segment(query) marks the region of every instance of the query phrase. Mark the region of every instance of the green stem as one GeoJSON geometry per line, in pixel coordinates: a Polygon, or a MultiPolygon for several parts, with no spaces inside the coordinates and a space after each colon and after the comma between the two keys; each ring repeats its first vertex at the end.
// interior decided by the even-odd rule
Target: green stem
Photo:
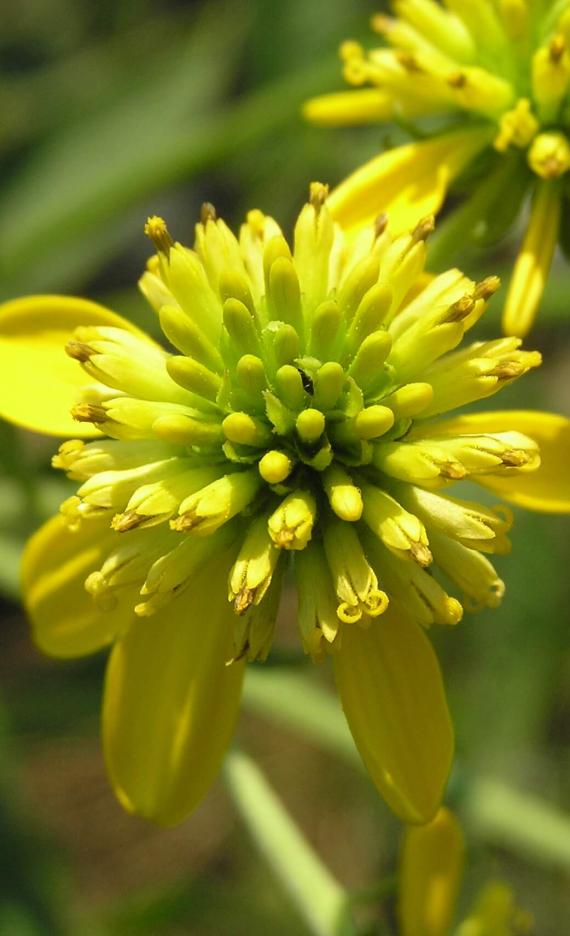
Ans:
{"type": "Polygon", "coordinates": [[[310,929],[317,936],[354,936],[356,931],[348,916],[349,897],[316,855],[286,811],[260,771],[250,758],[242,752],[232,751],[227,756],[224,769],[226,781],[234,801],[252,836],[295,903],[310,929]]]}

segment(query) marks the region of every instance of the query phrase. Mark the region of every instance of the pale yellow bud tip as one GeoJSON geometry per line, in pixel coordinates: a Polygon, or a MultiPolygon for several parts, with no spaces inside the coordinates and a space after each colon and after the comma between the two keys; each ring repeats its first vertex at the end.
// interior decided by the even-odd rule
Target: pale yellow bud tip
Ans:
{"type": "Polygon", "coordinates": [[[297,418],[296,426],[298,434],[303,441],[310,444],[318,441],[325,428],[325,417],[320,411],[313,408],[309,408],[302,411],[297,418]]]}
{"type": "Polygon", "coordinates": [[[260,460],[258,464],[258,469],[261,476],[268,484],[278,484],[283,482],[290,474],[293,468],[293,462],[285,453],[273,450],[266,453],[260,460]]]}

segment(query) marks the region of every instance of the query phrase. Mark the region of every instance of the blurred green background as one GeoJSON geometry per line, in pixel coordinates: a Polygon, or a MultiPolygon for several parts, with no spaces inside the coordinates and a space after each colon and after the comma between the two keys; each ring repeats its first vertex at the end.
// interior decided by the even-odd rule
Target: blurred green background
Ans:
{"type": "MultiPolygon", "coordinates": [[[[274,214],[288,231],[312,179],[335,183],[384,144],[399,140],[397,129],[319,130],[302,124],[299,105],[309,95],[342,87],[336,49],[345,36],[368,40],[368,18],[380,5],[362,0],[293,0],[280,4],[262,0],[179,2],[172,0],[22,0],[3,5],[0,44],[0,292],[3,299],[35,291],[75,292],[95,298],[155,329],[133,286],[150,251],[141,229],[149,212],[164,215],[176,238],[190,243],[201,202],[208,200],[235,226],[252,206],[274,214]]],[[[98,743],[98,705],[104,658],[64,663],[44,659],[32,648],[18,600],[18,559],[25,537],[67,497],[68,486],[48,468],[54,442],[1,426],[0,582],[3,598],[0,734],[0,936],[78,933],[97,936],[209,936],[271,933],[284,936],[309,932],[252,842],[220,782],[193,816],[175,830],[160,830],[122,813],[107,785],[98,743]]],[[[457,631],[433,634],[443,663],[457,734],[458,760],[449,795],[464,821],[469,835],[469,868],[461,903],[466,908],[481,882],[498,875],[512,884],[522,904],[534,914],[540,936],[561,936],[570,926],[570,654],[568,638],[570,587],[567,521],[517,512],[513,555],[497,562],[508,588],[502,608],[465,619],[457,631]]],[[[363,774],[345,737],[336,702],[322,705],[303,685],[329,692],[329,672],[286,656],[294,640],[292,613],[283,617],[282,653],[270,667],[254,667],[238,738],[257,761],[331,871],[355,896],[355,912],[364,933],[394,933],[393,876],[399,829],[363,774]]],[[[500,406],[532,406],[570,413],[570,274],[557,261],[531,345],[544,352],[545,367],[502,394],[500,406]]],[[[450,259],[472,275],[508,270],[516,246],[512,241],[450,259]]],[[[489,334],[498,329],[499,295],[482,330],[489,334]]]]}

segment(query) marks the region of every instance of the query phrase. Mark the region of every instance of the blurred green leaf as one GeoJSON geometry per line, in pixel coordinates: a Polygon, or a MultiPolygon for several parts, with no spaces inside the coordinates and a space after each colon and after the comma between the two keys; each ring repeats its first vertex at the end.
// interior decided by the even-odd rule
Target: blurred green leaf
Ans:
{"type": "Polygon", "coordinates": [[[0,531],[0,592],[16,601],[19,597],[20,593],[20,562],[25,540],[21,535],[14,534],[12,535],[0,531]]]}
{"type": "MultiPolygon", "coordinates": [[[[158,46],[135,90],[126,93],[119,89],[115,103],[87,115],[61,132],[50,144],[43,147],[13,182],[0,207],[0,237],[4,245],[2,264],[4,275],[15,282],[39,264],[44,269],[68,248],[73,251],[78,242],[93,226],[100,226],[164,178],[164,163],[169,164],[169,150],[172,145],[179,149],[201,136],[209,114],[225,89],[235,67],[243,37],[244,7],[239,3],[207,3],[190,30],[183,34],[178,43],[165,50],[158,46]]],[[[107,232],[113,241],[115,222],[107,232]]]]}
{"type": "Polygon", "coordinates": [[[263,138],[290,124],[292,132],[300,122],[300,104],[338,69],[332,58],[292,74],[221,109],[215,105],[226,87],[240,47],[240,7],[208,3],[206,14],[200,18],[183,48],[161,65],[164,74],[148,77],[136,96],[121,97],[113,107],[87,117],[42,150],[17,178],[0,205],[0,237],[6,245],[1,262],[2,294],[6,297],[36,290],[60,289],[67,291],[115,252],[141,224],[140,214],[132,208],[144,197],[219,162],[243,147],[251,152],[263,138]]]}
{"type": "Polygon", "coordinates": [[[501,782],[486,778],[478,778],[470,782],[464,806],[467,819],[476,835],[487,842],[519,852],[532,862],[555,866],[568,872],[570,868],[570,817],[534,796],[522,793],[501,782]]]}

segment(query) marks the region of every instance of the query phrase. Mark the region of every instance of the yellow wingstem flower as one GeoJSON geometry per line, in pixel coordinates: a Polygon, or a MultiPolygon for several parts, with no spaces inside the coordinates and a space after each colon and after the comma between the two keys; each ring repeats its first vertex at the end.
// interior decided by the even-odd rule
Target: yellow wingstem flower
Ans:
{"type": "MultiPolygon", "coordinates": [[[[400,857],[398,914],[400,926],[400,936],[448,936],[454,921],[456,906],[463,875],[465,849],[462,830],[456,816],[443,806],[432,822],[420,827],[409,827],[404,834],[400,857]]],[[[470,913],[452,932],[457,936],[530,936],[532,929],[532,917],[517,906],[512,889],[504,882],[496,880],[487,883],[480,892],[470,913]]]]}
{"type": "Polygon", "coordinates": [[[349,231],[359,230],[381,212],[388,215],[392,231],[405,231],[424,214],[438,212],[457,178],[467,169],[470,195],[453,214],[440,238],[440,258],[471,238],[491,240],[512,226],[527,194],[532,205],[527,231],[505,305],[504,328],[506,334],[524,337],[534,322],[559,236],[561,215],[569,210],[567,187],[562,185],[570,168],[570,0],[547,4],[523,0],[392,0],[393,16],[378,14],[372,18],[372,27],[382,37],[383,45],[368,52],[357,42],[344,42],[340,50],[345,78],[354,90],[314,97],[303,106],[306,119],[319,126],[342,126],[371,123],[396,123],[417,139],[386,151],[351,174],[332,192],[329,204],[334,218],[349,231]]]}
{"type": "Polygon", "coordinates": [[[437,812],[450,767],[454,739],[439,667],[424,627],[458,624],[465,609],[497,605],[505,589],[490,560],[508,551],[512,517],[506,507],[486,507],[448,494],[455,481],[466,478],[512,501],[538,509],[570,511],[568,474],[569,421],[551,414],[502,412],[435,419],[462,404],[490,396],[541,362],[511,338],[460,345],[499,285],[493,277],[476,284],[455,269],[426,281],[423,270],[432,218],[397,236],[381,221],[348,242],[328,210],[325,187],[315,184],[296,224],[292,249],[273,219],[251,211],[237,238],[206,205],[192,250],[175,242],[161,219],[150,219],[146,230],[158,248],[140,282],[174,351],[167,351],[106,310],[80,299],[44,297],[17,300],[0,308],[0,361],[14,378],[14,390],[3,411],[25,427],[68,434],[52,464],[78,483],[77,492],[28,544],[24,564],[25,596],[36,642],[47,653],[71,658],[113,644],[105,687],[103,734],[108,769],[119,798],[127,808],[166,824],[181,820],[201,799],[216,773],[237,717],[244,664],[270,653],[285,572],[292,568],[299,596],[299,631],[304,650],[316,661],[332,656],[338,689],[356,744],[377,788],[397,814],[410,823],[427,822],[437,812]]]}

